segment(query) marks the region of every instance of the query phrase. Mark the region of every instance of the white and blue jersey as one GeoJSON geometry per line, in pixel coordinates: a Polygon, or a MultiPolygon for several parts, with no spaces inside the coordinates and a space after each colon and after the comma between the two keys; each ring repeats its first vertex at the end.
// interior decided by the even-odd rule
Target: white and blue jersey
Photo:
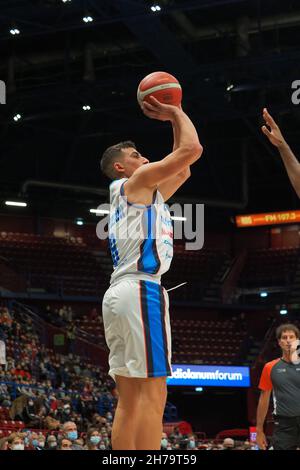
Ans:
{"type": "Polygon", "coordinates": [[[168,208],[164,202],[162,195],[157,190],[153,196],[153,201],[151,205],[147,206],[143,206],[129,203],[124,195],[124,184],[127,180],[127,177],[122,179],[113,181],[110,186],[110,208],[109,231],[109,240],[114,269],[111,278],[111,284],[122,276],[129,274],[137,275],[137,278],[149,279],[160,282],[161,275],[168,271],[173,257],[173,226],[168,208]]]}
{"type": "Polygon", "coordinates": [[[109,359],[110,368],[109,373],[113,378],[119,376],[145,378],[150,377],[163,377],[171,375],[171,334],[169,312],[169,299],[167,291],[160,284],[161,275],[169,269],[173,255],[173,229],[169,211],[165,204],[162,196],[157,190],[154,194],[152,206],[141,206],[128,203],[124,193],[123,186],[127,178],[114,181],[110,186],[110,199],[109,240],[114,269],[111,278],[111,284],[104,296],[102,308],[106,342],[110,350],[109,359]]]}

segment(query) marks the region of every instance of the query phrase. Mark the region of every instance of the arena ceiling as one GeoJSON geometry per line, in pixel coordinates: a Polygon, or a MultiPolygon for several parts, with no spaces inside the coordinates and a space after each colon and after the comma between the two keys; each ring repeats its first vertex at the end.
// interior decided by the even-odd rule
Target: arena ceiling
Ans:
{"type": "MultiPolygon", "coordinates": [[[[0,0],[0,39],[2,58],[0,65],[0,78],[7,84],[7,104],[1,106],[0,161],[0,199],[22,196],[22,185],[29,180],[98,188],[106,188],[107,182],[99,171],[99,157],[107,146],[124,139],[132,139],[151,160],[160,159],[169,152],[172,144],[170,125],[152,121],[143,116],[136,103],[137,84],[147,74],[156,70],[164,70],[176,75],[183,87],[183,107],[194,121],[205,149],[203,156],[192,170],[192,177],[180,191],[179,197],[206,203],[212,216],[257,211],[294,209],[298,207],[298,199],[291,187],[277,152],[260,132],[262,107],[266,106],[279,122],[291,146],[300,156],[300,106],[292,103],[292,82],[300,78],[300,6],[298,0],[113,0],[0,0]],[[92,17],[93,21],[84,22],[82,17],[92,17]],[[10,34],[11,29],[17,29],[21,34],[10,34]],[[82,106],[90,106],[90,110],[84,111],[82,106]],[[13,120],[19,113],[21,120],[13,120]]],[[[57,215],[75,212],[105,199],[105,194],[27,185],[26,195],[36,213],[57,215]]]]}

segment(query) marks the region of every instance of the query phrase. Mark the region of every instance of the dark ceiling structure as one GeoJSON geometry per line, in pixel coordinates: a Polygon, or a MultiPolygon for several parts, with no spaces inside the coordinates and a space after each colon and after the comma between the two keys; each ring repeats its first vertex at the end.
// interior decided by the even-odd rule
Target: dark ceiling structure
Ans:
{"type": "Polygon", "coordinates": [[[143,153],[153,160],[159,160],[172,149],[172,134],[169,124],[147,119],[141,112],[136,102],[136,91],[139,81],[147,74],[157,70],[168,71],[178,78],[183,88],[183,107],[194,121],[205,150],[203,156],[192,169],[192,177],[178,193],[177,199],[206,203],[208,216],[215,220],[239,213],[292,209],[299,208],[298,198],[291,187],[279,156],[260,131],[262,110],[265,105],[278,121],[295,153],[300,155],[300,107],[292,103],[292,82],[300,78],[300,5],[298,0],[70,0],[0,0],[0,40],[1,48],[0,79],[5,81],[7,89],[7,105],[0,105],[0,200],[2,213],[5,198],[26,197],[34,213],[43,215],[86,216],[87,208],[106,200],[107,180],[100,174],[99,161],[103,149],[121,140],[133,139],[143,153]],[[77,189],[73,191],[64,185],[74,185],[77,189]],[[20,34],[10,34],[15,28],[20,34]],[[22,118],[13,120],[18,113],[22,118]],[[36,183],[23,185],[30,180],[36,183]],[[98,194],[92,188],[99,188],[98,194]]]}

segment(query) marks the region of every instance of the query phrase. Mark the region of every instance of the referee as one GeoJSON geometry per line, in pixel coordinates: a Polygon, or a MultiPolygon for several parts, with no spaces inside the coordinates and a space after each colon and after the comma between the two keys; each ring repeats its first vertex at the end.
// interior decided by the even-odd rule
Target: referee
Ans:
{"type": "Polygon", "coordinates": [[[282,351],[282,357],[274,360],[265,364],[260,380],[259,385],[261,393],[257,410],[257,443],[260,449],[267,450],[267,441],[263,429],[265,418],[268,411],[271,392],[273,393],[274,412],[273,410],[274,421],[273,446],[274,450],[296,450],[300,445],[300,364],[294,364],[291,360],[292,344],[300,338],[300,331],[294,324],[283,324],[278,327],[276,331],[276,337],[279,345],[282,351]]]}

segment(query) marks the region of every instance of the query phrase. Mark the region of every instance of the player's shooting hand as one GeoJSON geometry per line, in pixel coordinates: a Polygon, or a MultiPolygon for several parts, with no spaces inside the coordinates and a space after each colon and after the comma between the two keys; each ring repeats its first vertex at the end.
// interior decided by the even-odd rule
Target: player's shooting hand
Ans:
{"type": "Polygon", "coordinates": [[[266,108],[264,108],[263,113],[263,117],[265,121],[266,125],[262,126],[262,132],[267,136],[270,141],[274,146],[279,147],[285,143],[285,141],[280,130],[278,126],[272,117],[268,112],[266,108]]]}
{"type": "Polygon", "coordinates": [[[165,104],[161,103],[154,97],[150,96],[151,103],[144,101],[140,104],[142,110],[144,114],[148,117],[152,119],[156,119],[162,121],[172,121],[174,118],[176,113],[183,109],[179,107],[172,105],[165,104]]]}

